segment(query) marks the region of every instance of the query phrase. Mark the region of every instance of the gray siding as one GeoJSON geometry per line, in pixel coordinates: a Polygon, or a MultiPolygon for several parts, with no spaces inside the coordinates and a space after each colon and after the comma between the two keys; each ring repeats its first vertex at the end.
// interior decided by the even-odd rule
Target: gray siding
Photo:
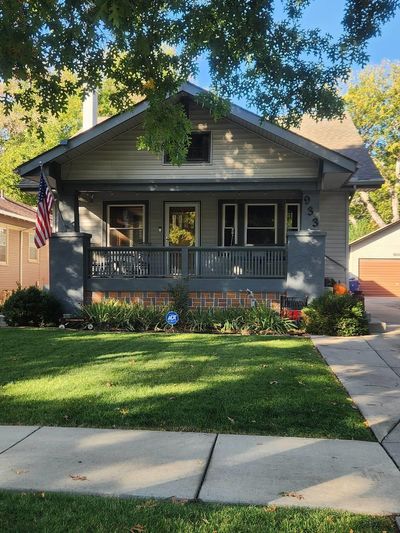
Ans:
{"type": "Polygon", "coordinates": [[[318,160],[305,157],[278,145],[226,119],[216,122],[203,110],[197,109],[190,111],[194,130],[210,130],[212,134],[212,151],[210,164],[187,164],[180,167],[164,164],[161,156],[136,149],[137,137],[143,132],[140,125],[125,132],[108,141],[101,147],[87,152],[62,165],[62,180],[107,180],[111,179],[126,180],[158,179],[165,177],[172,179],[185,179],[195,178],[199,179],[252,178],[280,178],[284,179],[303,178],[312,179],[318,177],[318,160]]]}
{"type": "MultiPolygon", "coordinates": [[[[326,255],[330,257],[345,267],[347,267],[348,261],[348,237],[347,233],[348,223],[348,193],[321,193],[320,198],[320,230],[327,232],[326,245],[326,255]]],[[[347,277],[345,269],[337,265],[330,260],[326,260],[326,276],[345,282],[347,277]]]]}
{"type": "Polygon", "coordinates": [[[221,193],[217,194],[209,193],[196,194],[182,193],[127,193],[123,194],[111,193],[96,193],[92,202],[81,201],[80,208],[80,231],[92,234],[92,245],[105,246],[103,219],[103,202],[116,202],[125,201],[129,203],[144,201],[149,201],[149,230],[148,241],[151,246],[163,246],[164,230],[164,202],[185,202],[190,203],[195,201],[200,203],[200,218],[201,222],[200,235],[200,245],[205,246],[218,246],[218,200],[236,200],[240,198],[251,201],[269,201],[283,199],[301,202],[301,193],[296,191],[290,192],[275,192],[255,193],[221,193]],[[162,231],[158,232],[161,226],[162,231]]]}

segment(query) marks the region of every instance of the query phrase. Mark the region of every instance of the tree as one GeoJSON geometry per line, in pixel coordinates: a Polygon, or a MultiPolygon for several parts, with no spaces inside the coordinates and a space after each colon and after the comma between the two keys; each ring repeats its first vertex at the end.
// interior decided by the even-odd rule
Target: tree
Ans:
{"type": "Polygon", "coordinates": [[[234,96],[243,98],[266,119],[279,122],[287,127],[297,125],[305,113],[317,118],[330,118],[342,115],[343,102],[337,91],[338,81],[346,81],[353,64],[365,64],[367,60],[366,47],[368,40],[379,33],[381,26],[393,15],[400,4],[400,0],[346,0],[341,33],[336,39],[316,28],[305,29],[301,24],[311,0],[49,0],[42,2],[3,0],[0,7],[0,77],[7,85],[11,79],[21,80],[22,85],[13,92],[8,88],[2,97],[8,111],[17,103],[29,112],[34,107],[40,114],[65,112],[70,95],[76,92],[81,93],[98,86],[103,76],[114,81],[117,90],[113,97],[113,103],[119,111],[127,107],[126,94],[141,94],[147,98],[150,105],[145,123],[146,133],[140,141],[141,148],[157,151],[165,149],[173,163],[182,164],[187,152],[190,124],[182,105],[164,106],[164,98],[177,90],[180,84],[196,74],[199,56],[207,58],[214,96],[208,101],[221,111],[228,108],[223,103],[234,96]],[[65,69],[75,74],[75,80],[63,80],[61,74],[65,69]]]}
{"type": "MultiPolygon", "coordinates": [[[[28,203],[35,203],[36,199],[32,195],[22,193],[18,186],[20,177],[13,171],[18,165],[67,139],[79,131],[82,125],[82,104],[81,99],[76,93],[68,97],[65,109],[56,116],[46,112],[43,117],[42,136],[38,136],[32,127],[27,127],[27,122],[32,125],[40,120],[41,114],[34,106],[28,113],[21,104],[15,104],[7,115],[4,109],[4,104],[0,104],[0,189],[12,198],[28,203]]],[[[102,83],[99,92],[99,112],[101,116],[108,116],[114,114],[116,110],[112,103],[112,97],[115,93],[116,89],[112,80],[105,79],[102,83]]],[[[74,80],[73,74],[64,72],[61,77],[65,80],[74,80]]],[[[137,101],[138,97],[130,96],[132,102],[137,101]]],[[[0,84],[0,94],[4,89],[4,84],[0,84]]],[[[13,81],[13,85],[20,85],[19,82],[13,81]]]]}
{"type": "Polygon", "coordinates": [[[366,145],[385,181],[384,185],[380,189],[371,192],[361,191],[355,195],[350,208],[350,212],[356,222],[366,231],[379,227],[383,227],[388,223],[400,220],[399,201],[399,195],[400,137],[400,63],[392,62],[385,62],[380,65],[368,67],[359,74],[350,84],[345,99],[350,113],[366,145]],[[367,226],[365,218],[370,222],[367,226]]]}

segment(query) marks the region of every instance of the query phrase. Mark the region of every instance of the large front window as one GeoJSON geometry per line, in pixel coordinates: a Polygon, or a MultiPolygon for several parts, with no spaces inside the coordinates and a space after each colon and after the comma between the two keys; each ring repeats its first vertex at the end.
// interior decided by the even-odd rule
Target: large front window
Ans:
{"type": "Polygon", "coordinates": [[[145,239],[145,206],[141,204],[133,205],[108,205],[108,244],[111,246],[132,246],[144,244],[145,239]]]}
{"type": "Polygon", "coordinates": [[[277,208],[276,204],[263,204],[246,204],[245,209],[245,245],[262,246],[266,246],[277,243],[277,218],[276,214],[277,208]]]}

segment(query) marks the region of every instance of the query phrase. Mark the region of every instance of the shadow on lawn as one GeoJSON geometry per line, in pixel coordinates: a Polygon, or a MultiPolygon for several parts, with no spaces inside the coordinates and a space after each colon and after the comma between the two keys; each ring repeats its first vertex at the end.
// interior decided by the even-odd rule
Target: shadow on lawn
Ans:
{"type": "Polygon", "coordinates": [[[361,417],[346,399],[347,395],[305,340],[253,337],[132,335],[85,334],[45,330],[40,332],[41,341],[28,341],[33,331],[19,330],[17,346],[10,346],[11,331],[2,337],[6,355],[2,357],[2,372],[5,382],[25,383],[40,378],[58,379],[64,377],[66,381],[60,385],[66,396],[60,399],[59,391],[42,392],[39,382],[35,392],[27,396],[21,391],[17,394],[12,385],[0,398],[0,422],[5,423],[159,429],[235,433],[332,437],[373,440],[361,417]],[[80,370],[90,379],[99,371],[98,383],[76,387],[71,374],[80,370]],[[32,352],[39,355],[33,359],[32,352]]]}

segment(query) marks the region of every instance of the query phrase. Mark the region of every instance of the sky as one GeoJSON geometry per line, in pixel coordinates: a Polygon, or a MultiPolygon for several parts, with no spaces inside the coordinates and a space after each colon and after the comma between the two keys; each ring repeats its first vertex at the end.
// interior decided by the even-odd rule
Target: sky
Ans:
{"type": "MultiPolygon", "coordinates": [[[[334,37],[339,35],[341,31],[341,21],[344,11],[345,0],[312,0],[310,6],[305,10],[303,20],[303,26],[312,28],[318,27],[323,31],[332,34],[334,37]]],[[[370,57],[368,64],[378,64],[385,59],[395,61],[400,61],[400,10],[398,10],[396,16],[383,26],[381,35],[370,40],[367,50],[370,57]]],[[[210,80],[207,71],[207,66],[206,62],[203,58],[199,63],[199,74],[194,80],[195,83],[205,88],[209,86],[210,80]]],[[[235,102],[245,106],[244,102],[239,100],[235,102]]],[[[354,69],[356,71],[361,68],[355,64],[354,69]]]]}

